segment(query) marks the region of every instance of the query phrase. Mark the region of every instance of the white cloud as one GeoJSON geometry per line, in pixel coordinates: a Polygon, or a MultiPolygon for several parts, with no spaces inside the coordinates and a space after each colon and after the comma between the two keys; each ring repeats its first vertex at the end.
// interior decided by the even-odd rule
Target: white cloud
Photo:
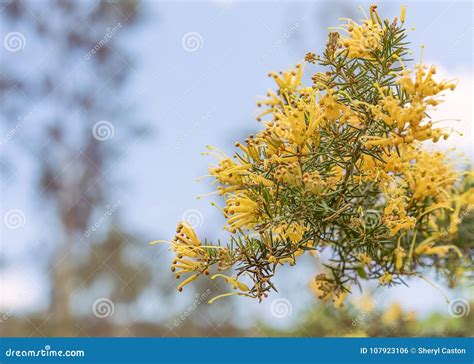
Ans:
{"type": "Polygon", "coordinates": [[[41,294],[39,287],[40,282],[35,283],[31,281],[31,272],[27,273],[16,269],[6,269],[0,272],[0,285],[1,289],[0,294],[0,310],[6,312],[13,312],[32,309],[36,308],[40,302],[41,294]]]}
{"type": "MultiPolygon", "coordinates": [[[[474,84],[472,71],[466,70],[453,70],[449,71],[443,68],[437,67],[436,80],[447,79],[457,79],[459,83],[454,91],[446,91],[443,98],[444,102],[437,106],[436,110],[429,112],[433,121],[441,120],[445,120],[436,125],[440,127],[451,128],[455,130],[446,141],[442,140],[435,144],[436,149],[444,150],[455,147],[458,150],[463,152],[472,160],[474,156],[473,141],[473,127],[474,123],[473,102],[473,90],[474,84]]],[[[428,62],[425,64],[437,64],[437,62],[428,62]]]]}

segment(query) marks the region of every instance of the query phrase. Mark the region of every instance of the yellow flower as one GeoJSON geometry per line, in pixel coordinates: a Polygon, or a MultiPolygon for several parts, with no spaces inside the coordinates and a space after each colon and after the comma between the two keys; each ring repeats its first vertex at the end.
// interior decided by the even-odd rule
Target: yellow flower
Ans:
{"type": "Polygon", "coordinates": [[[277,261],[278,261],[276,257],[272,255],[271,254],[268,258],[268,261],[272,263],[277,263],[277,261]]]}
{"type": "Polygon", "coordinates": [[[320,194],[323,190],[324,189],[326,184],[325,183],[321,178],[320,174],[316,171],[312,171],[314,172],[308,172],[304,173],[302,178],[304,185],[306,189],[307,190],[314,194],[320,194]]]}
{"type": "Polygon", "coordinates": [[[383,314],[382,317],[382,322],[386,325],[390,325],[397,321],[401,318],[402,311],[401,307],[399,303],[392,303],[383,314]]]}
{"type": "Polygon", "coordinates": [[[178,226],[176,231],[176,235],[172,241],[172,250],[176,253],[178,257],[201,258],[205,257],[205,252],[201,245],[201,243],[197,236],[192,227],[185,222],[181,222],[178,226]]]}
{"type": "Polygon", "coordinates": [[[428,197],[432,198],[437,202],[445,201],[449,196],[448,190],[450,190],[459,176],[446,161],[445,155],[440,152],[431,153],[419,151],[416,158],[417,163],[411,165],[410,169],[404,172],[406,181],[413,194],[413,199],[421,201],[428,197]]]}
{"type": "Polygon", "coordinates": [[[365,153],[361,158],[359,163],[359,169],[362,175],[358,176],[361,181],[371,181],[375,182],[380,180],[384,174],[381,168],[383,164],[379,161],[373,157],[365,153]]]}
{"type": "Polygon", "coordinates": [[[379,279],[379,283],[382,285],[387,285],[391,283],[393,278],[391,274],[387,272],[384,272],[382,276],[379,279]]]}
{"type": "Polygon", "coordinates": [[[183,287],[198,278],[202,274],[208,274],[209,260],[209,255],[202,245],[191,226],[190,226],[185,222],[181,222],[177,228],[176,234],[171,243],[171,250],[175,252],[176,256],[171,265],[171,270],[175,275],[178,280],[183,273],[194,273],[186,279],[178,286],[178,290],[182,291],[183,287]]]}
{"type": "Polygon", "coordinates": [[[274,236],[285,241],[285,240],[289,239],[292,244],[298,244],[302,239],[304,234],[308,229],[301,224],[297,222],[293,222],[289,224],[285,221],[280,223],[272,229],[272,233],[276,235],[274,236]]]}
{"type": "Polygon", "coordinates": [[[406,255],[405,250],[401,247],[397,247],[394,251],[395,258],[396,264],[396,268],[399,272],[402,269],[403,265],[403,259],[406,255]]]}
{"type": "Polygon", "coordinates": [[[301,64],[297,64],[295,70],[293,70],[281,73],[280,75],[274,72],[269,72],[269,76],[273,77],[279,88],[287,92],[290,92],[296,89],[300,85],[303,72],[303,68],[301,64]]]}
{"type": "Polygon", "coordinates": [[[252,135],[251,135],[245,140],[246,146],[239,142],[236,142],[235,146],[240,148],[245,154],[248,157],[246,158],[249,163],[254,162],[259,165],[262,159],[262,149],[263,149],[258,143],[257,139],[252,135]]]}
{"type": "Polygon", "coordinates": [[[324,90],[330,88],[331,77],[328,74],[320,72],[316,72],[311,78],[314,84],[314,87],[319,90],[324,90]]]}
{"type": "Polygon", "coordinates": [[[178,291],[182,291],[184,286],[195,280],[199,277],[199,274],[193,274],[181,283],[178,287],[178,291]]]}
{"type": "Polygon", "coordinates": [[[333,303],[335,307],[335,308],[339,308],[343,307],[345,299],[346,299],[348,293],[349,292],[345,291],[344,292],[334,295],[333,299],[333,303]]]}
{"type": "Polygon", "coordinates": [[[314,295],[319,299],[324,300],[331,300],[336,308],[341,308],[348,294],[348,290],[344,288],[337,288],[334,281],[330,279],[323,273],[318,275],[312,280],[310,281],[309,286],[314,295]]]}
{"type": "Polygon", "coordinates": [[[334,90],[330,89],[320,100],[320,105],[322,109],[322,119],[327,123],[333,123],[338,120],[343,124],[347,121],[352,114],[349,112],[349,108],[337,100],[334,90]]]}
{"type": "Polygon", "coordinates": [[[276,169],[274,173],[274,178],[278,181],[286,184],[292,186],[300,186],[302,183],[302,174],[300,166],[298,162],[291,162],[293,163],[280,164],[276,169]]]}
{"type": "Polygon", "coordinates": [[[375,308],[374,300],[373,300],[371,295],[369,294],[365,294],[353,302],[354,306],[356,306],[359,310],[363,311],[370,312],[375,308]]]}
{"type": "Polygon", "coordinates": [[[380,27],[377,21],[366,19],[363,24],[358,24],[350,19],[346,19],[348,23],[343,25],[349,34],[349,37],[341,37],[338,44],[346,49],[350,58],[357,58],[374,59],[374,52],[382,48],[382,38],[385,32],[385,28],[380,27]]]}
{"type": "Polygon", "coordinates": [[[243,228],[253,228],[258,221],[260,214],[260,207],[258,203],[250,198],[243,193],[239,193],[241,194],[233,195],[227,199],[226,204],[227,204],[225,209],[224,207],[224,211],[228,217],[228,222],[230,231],[234,232],[238,229],[243,228]]]}
{"type": "Polygon", "coordinates": [[[243,186],[243,176],[250,171],[251,164],[239,164],[235,163],[232,159],[228,158],[220,160],[218,167],[213,167],[209,168],[210,174],[216,178],[219,182],[223,184],[236,185],[243,186]]]}
{"type": "Polygon", "coordinates": [[[408,216],[405,207],[405,200],[402,196],[389,201],[386,206],[384,210],[384,216],[383,221],[384,223],[390,231],[390,236],[394,236],[401,230],[409,230],[414,228],[416,224],[416,218],[408,216]]]}
{"type": "Polygon", "coordinates": [[[359,253],[357,257],[360,262],[363,266],[369,266],[371,264],[372,260],[372,258],[367,255],[363,253],[359,253]]]}
{"type": "MultiPolygon", "coordinates": [[[[456,86],[456,83],[452,81],[445,81],[437,82],[433,79],[433,75],[436,74],[436,67],[432,66],[429,68],[421,64],[416,66],[415,79],[411,79],[409,71],[405,69],[402,73],[401,78],[397,81],[403,89],[414,101],[419,101],[428,97],[434,96],[448,89],[454,90],[456,86]]],[[[431,98],[431,103],[436,105],[435,99],[431,98]]]]}
{"type": "Polygon", "coordinates": [[[402,106],[400,99],[399,99],[392,95],[383,95],[377,106],[371,106],[371,109],[375,117],[383,121],[387,126],[396,126],[399,132],[404,131],[407,124],[413,126],[418,126],[425,116],[426,106],[420,103],[413,103],[407,106],[402,106]]]}
{"type": "Polygon", "coordinates": [[[224,279],[226,282],[231,284],[234,289],[237,289],[243,292],[245,292],[249,291],[249,287],[243,283],[238,281],[236,278],[227,276],[222,274],[216,274],[211,277],[212,281],[213,280],[216,278],[220,277],[224,279]]]}
{"type": "Polygon", "coordinates": [[[404,5],[401,6],[400,15],[400,20],[403,24],[405,22],[406,12],[406,6],[404,5]]]}
{"type": "Polygon", "coordinates": [[[326,181],[325,181],[327,186],[333,189],[337,186],[338,183],[342,181],[346,173],[343,167],[336,165],[331,169],[330,174],[327,178],[326,176],[326,181]]]}
{"type": "Polygon", "coordinates": [[[403,320],[409,323],[411,323],[416,322],[416,318],[417,316],[415,311],[410,311],[405,314],[403,320]]]}
{"type": "Polygon", "coordinates": [[[339,30],[347,32],[344,37],[332,30],[321,58],[309,52],[306,62],[318,62],[323,69],[312,76],[313,84],[303,85],[303,68],[301,64],[282,72],[271,72],[277,87],[256,104],[263,108],[257,118],[261,123],[261,130],[236,143],[236,152],[231,157],[211,146],[206,154],[218,156],[218,164],[208,169],[215,191],[225,203],[225,208],[218,207],[226,218],[229,241],[227,245],[203,245],[189,225],[181,223],[170,245],[176,255],[171,268],[177,277],[187,275],[178,290],[216,267],[218,272],[231,269],[252,280],[250,289],[235,276],[213,275],[224,279],[238,290],[215,297],[211,301],[231,295],[240,295],[263,299],[274,287],[271,281],[280,265],[295,265],[297,256],[324,247],[333,254],[327,276],[320,273],[311,284],[311,289],[319,298],[333,301],[336,307],[341,307],[348,291],[346,285],[378,277],[380,285],[390,285],[394,279],[417,274],[431,263],[436,270],[456,270],[457,262],[450,263],[456,255],[463,256],[455,241],[459,223],[467,213],[466,204],[474,204],[474,189],[467,176],[462,177],[444,153],[423,151],[424,141],[436,142],[448,138],[450,131],[429,118],[430,111],[440,103],[443,92],[456,87],[455,81],[435,80],[436,68],[423,66],[421,62],[411,72],[403,63],[410,56],[404,43],[405,6],[400,9],[400,21],[382,21],[373,4],[366,19],[359,23],[349,20],[339,30]],[[381,220],[370,219],[369,212],[381,220]],[[417,244],[420,235],[426,240],[417,244]]]}
{"type": "Polygon", "coordinates": [[[305,56],[305,61],[309,63],[315,63],[318,59],[319,57],[315,54],[311,52],[308,52],[305,56]]]}
{"type": "Polygon", "coordinates": [[[312,280],[311,280],[309,284],[310,288],[317,298],[322,299],[322,300],[326,299],[330,296],[334,289],[335,288],[333,282],[329,279],[327,278],[325,274],[319,274],[312,280]]]}
{"type": "Polygon", "coordinates": [[[433,237],[429,238],[424,241],[417,246],[415,250],[415,254],[420,255],[436,255],[441,258],[445,257],[449,250],[454,250],[460,258],[463,255],[459,248],[454,245],[446,245],[434,246],[435,242],[436,236],[433,237]]]}

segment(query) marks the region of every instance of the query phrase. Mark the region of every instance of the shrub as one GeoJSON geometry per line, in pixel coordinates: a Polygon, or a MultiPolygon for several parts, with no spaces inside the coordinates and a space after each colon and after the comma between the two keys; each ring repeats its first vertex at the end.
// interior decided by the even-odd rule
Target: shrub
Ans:
{"type": "Polygon", "coordinates": [[[405,8],[399,19],[382,21],[373,5],[362,24],[349,19],[331,32],[322,55],[307,53],[304,65],[317,63],[325,72],[314,73],[310,86],[302,84],[303,62],[288,71],[270,74],[278,88],[257,104],[264,109],[258,117],[264,128],[235,146],[239,149],[232,158],[210,146],[208,153],[218,157],[218,165],[208,169],[225,204],[221,210],[227,221],[226,229],[230,232],[229,244],[202,242],[186,221],[179,224],[171,246],[176,255],[170,268],[178,278],[188,275],[178,286],[179,290],[198,277],[211,274],[210,279],[225,279],[236,291],[215,298],[236,294],[261,299],[275,288],[272,281],[278,267],[285,264],[294,265],[301,254],[308,253],[315,255],[326,249],[332,253],[325,265],[326,271],[314,277],[312,288],[321,299],[331,299],[340,306],[347,293],[362,280],[377,280],[382,285],[399,284],[405,277],[420,276],[425,267],[446,270],[448,260],[458,262],[455,270],[450,262],[449,276],[462,274],[463,254],[456,242],[458,222],[467,205],[474,203],[472,176],[455,170],[448,156],[440,152],[429,152],[421,147],[427,141],[436,142],[449,138],[449,131],[436,126],[427,113],[440,103],[443,92],[455,90],[456,82],[435,80],[436,68],[417,63],[412,71],[406,66],[411,60],[404,26],[405,8]],[[234,275],[222,274],[230,269],[234,275]]]}

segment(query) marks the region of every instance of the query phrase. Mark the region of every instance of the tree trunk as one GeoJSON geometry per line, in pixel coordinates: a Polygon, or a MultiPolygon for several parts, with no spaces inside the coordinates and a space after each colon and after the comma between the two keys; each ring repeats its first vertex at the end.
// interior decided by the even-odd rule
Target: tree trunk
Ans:
{"type": "Polygon", "coordinates": [[[72,336],[73,332],[73,321],[70,310],[70,299],[73,289],[72,284],[73,280],[72,273],[71,256],[72,252],[71,249],[72,245],[70,240],[70,236],[66,235],[65,240],[58,249],[54,260],[52,269],[53,279],[52,302],[52,309],[54,324],[54,336],[72,336]]]}

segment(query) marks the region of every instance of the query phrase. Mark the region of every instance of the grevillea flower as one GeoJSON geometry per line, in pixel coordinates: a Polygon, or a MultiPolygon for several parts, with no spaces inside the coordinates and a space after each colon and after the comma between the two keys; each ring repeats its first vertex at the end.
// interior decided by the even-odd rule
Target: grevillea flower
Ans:
{"type": "Polygon", "coordinates": [[[223,201],[220,210],[226,220],[229,244],[202,243],[188,223],[180,222],[175,236],[169,244],[175,255],[171,268],[177,278],[183,279],[178,290],[202,276],[223,280],[233,290],[210,300],[236,295],[264,299],[275,287],[272,280],[281,265],[296,265],[301,255],[311,253],[318,264],[319,272],[309,285],[318,298],[331,301],[340,308],[347,294],[363,280],[373,280],[388,286],[401,283],[405,277],[421,276],[427,266],[450,274],[457,282],[469,264],[466,248],[458,245],[459,225],[474,202],[474,185],[472,174],[456,171],[447,153],[427,151],[423,146],[424,141],[438,142],[449,137],[450,130],[441,127],[428,116],[432,109],[441,103],[443,93],[455,90],[455,81],[437,80],[435,66],[427,67],[420,62],[410,69],[404,21],[406,9],[402,8],[399,21],[381,20],[375,5],[371,6],[369,15],[360,23],[345,18],[345,24],[330,33],[326,48],[322,54],[307,53],[305,61],[286,71],[269,73],[276,83],[276,90],[270,90],[256,105],[262,109],[257,118],[262,129],[235,144],[237,152],[230,156],[211,146],[205,154],[217,157],[217,164],[208,169],[216,195],[223,201]],[[311,85],[303,85],[304,68],[311,70],[315,62],[324,69],[313,74],[311,85]]]}
{"type": "Polygon", "coordinates": [[[361,25],[351,19],[345,19],[348,23],[341,25],[348,32],[348,37],[340,37],[339,46],[346,48],[349,58],[355,58],[374,59],[374,52],[381,50],[383,44],[382,39],[386,30],[381,21],[376,11],[376,7],[372,6],[370,10],[371,19],[365,19],[361,25]]]}

